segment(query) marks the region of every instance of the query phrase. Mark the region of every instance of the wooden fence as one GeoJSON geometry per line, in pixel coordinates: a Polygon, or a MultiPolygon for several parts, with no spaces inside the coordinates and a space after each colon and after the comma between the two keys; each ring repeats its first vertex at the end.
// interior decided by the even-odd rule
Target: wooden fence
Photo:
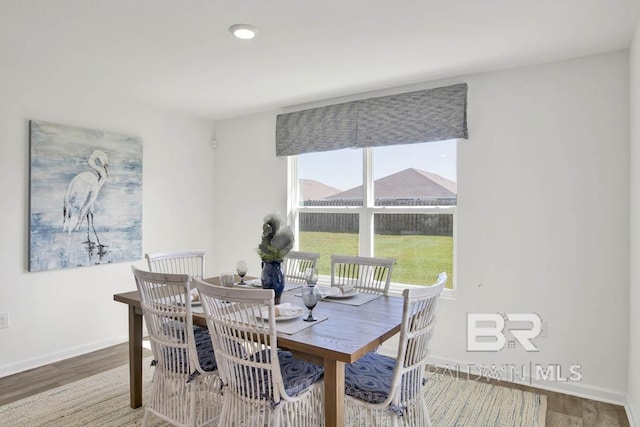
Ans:
{"type": "MultiPolygon", "coordinates": [[[[453,214],[431,214],[417,213],[415,214],[375,214],[375,234],[392,235],[426,235],[453,236],[453,214]]],[[[325,232],[358,233],[359,229],[359,221],[358,214],[348,213],[301,213],[299,218],[300,224],[300,231],[318,231],[325,232]]],[[[452,206],[456,205],[456,199],[380,199],[375,201],[378,206],[452,206]]],[[[303,206],[362,206],[362,200],[319,200],[317,201],[305,201],[303,206]]]]}

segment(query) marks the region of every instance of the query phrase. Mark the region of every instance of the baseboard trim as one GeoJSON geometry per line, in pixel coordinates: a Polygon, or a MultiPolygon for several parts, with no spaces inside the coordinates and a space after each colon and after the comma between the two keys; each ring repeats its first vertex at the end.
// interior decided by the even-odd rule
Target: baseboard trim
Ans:
{"type": "Polygon", "coordinates": [[[96,341],[86,344],[62,350],[58,352],[52,353],[10,364],[4,365],[0,365],[0,378],[26,371],[73,357],[99,350],[128,341],[128,335],[120,336],[104,340],[96,341]]]}
{"type": "Polygon", "coordinates": [[[635,417],[633,408],[629,401],[628,402],[628,398],[624,406],[628,421],[629,421],[630,427],[637,427],[636,417],[635,417]]]}
{"type": "MultiPolygon", "coordinates": [[[[510,380],[507,378],[498,378],[504,381],[528,386],[554,392],[558,392],[579,397],[622,406],[628,409],[626,393],[616,390],[609,389],[579,382],[557,382],[537,381],[529,375],[525,375],[522,380],[510,380]]],[[[456,367],[475,376],[482,376],[480,370],[475,367],[476,365],[472,363],[459,361],[436,357],[430,357],[429,363],[443,369],[452,369],[452,367],[456,367]]]]}

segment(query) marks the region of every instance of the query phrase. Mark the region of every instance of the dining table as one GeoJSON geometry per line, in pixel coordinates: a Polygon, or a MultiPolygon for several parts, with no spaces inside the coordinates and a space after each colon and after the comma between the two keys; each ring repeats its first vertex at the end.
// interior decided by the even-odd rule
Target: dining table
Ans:
{"type": "MultiPolygon", "coordinates": [[[[329,427],[344,426],[345,365],[356,361],[399,332],[402,318],[403,302],[402,297],[381,295],[366,295],[365,302],[356,305],[357,295],[353,297],[353,305],[347,298],[339,299],[322,298],[313,310],[313,315],[319,319],[299,330],[293,322],[303,322],[306,312],[298,286],[288,286],[282,294],[281,303],[290,303],[304,309],[304,315],[276,323],[278,347],[292,352],[295,357],[324,367],[324,407],[325,425],[329,427]]],[[[142,406],[142,368],[143,318],[138,290],[113,295],[114,300],[128,305],[130,382],[130,407],[135,408],[142,406]]],[[[206,321],[203,313],[193,309],[193,324],[206,327],[206,321]]],[[[213,277],[203,281],[219,286],[219,278],[213,277]]],[[[247,292],[251,291],[251,287],[247,285],[247,292]]]]}

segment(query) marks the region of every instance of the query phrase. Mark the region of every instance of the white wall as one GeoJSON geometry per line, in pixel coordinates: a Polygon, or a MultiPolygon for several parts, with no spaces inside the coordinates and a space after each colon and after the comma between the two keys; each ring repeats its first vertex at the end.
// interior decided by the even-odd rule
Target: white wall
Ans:
{"type": "MultiPolygon", "coordinates": [[[[458,166],[458,291],[456,300],[442,300],[439,311],[439,323],[432,349],[435,362],[495,365],[561,364],[566,369],[572,364],[581,364],[583,382],[571,384],[551,383],[542,385],[607,400],[623,402],[627,387],[629,248],[629,65],[626,51],[581,59],[492,73],[468,76],[385,91],[395,93],[466,81],[469,85],[468,110],[470,140],[459,143],[458,166]],[[506,349],[498,353],[470,353],[465,351],[466,312],[538,312],[548,324],[548,337],[538,339],[540,353],[526,353],[517,349],[506,349]]],[[[236,258],[258,245],[262,215],[272,210],[286,208],[286,161],[274,156],[275,118],[277,111],[216,123],[218,144],[215,174],[217,196],[214,211],[217,239],[226,243],[215,247],[217,268],[230,267],[236,258]]]]}
{"type": "Polygon", "coordinates": [[[216,123],[217,147],[215,151],[215,200],[214,215],[216,243],[214,266],[214,273],[225,271],[235,271],[236,260],[247,259],[250,275],[260,275],[260,259],[255,250],[260,242],[264,216],[272,212],[280,212],[284,217],[286,213],[287,163],[286,158],[276,158],[274,139],[276,113],[265,113],[216,123]]]}
{"type": "Polygon", "coordinates": [[[630,291],[629,300],[630,304],[629,367],[628,402],[628,412],[637,424],[640,420],[640,367],[638,363],[640,359],[640,264],[638,260],[640,252],[640,116],[640,23],[637,28],[633,42],[630,49],[630,95],[631,99],[630,106],[631,127],[630,184],[630,235],[631,239],[630,262],[630,291]]]}
{"type": "Polygon", "coordinates": [[[441,329],[434,342],[433,354],[446,359],[485,365],[560,364],[566,377],[571,364],[579,364],[583,375],[581,383],[544,382],[542,386],[622,402],[626,389],[628,314],[628,270],[629,172],[628,65],[626,51],[587,58],[477,76],[469,78],[469,99],[470,141],[459,145],[458,300],[443,302],[439,325],[454,325],[454,333],[441,329]],[[548,325],[547,337],[538,339],[540,353],[525,353],[519,349],[506,349],[497,354],[467,353],[459,336],[464,334],[465,312],[537,312],[548,325]]]}
{"type": "Polygon", "coordinates": [[[29,153],[28,120],[33,119],[96,129],[139,135],[143,141],[143,252],[196,248],[213,252],[213,152],[208,144],[214,132],[212,122],[148,110],[123,99],[94,98],[92,93],[69,86],[59,87],[57,82],[25,70],[16,73],[0,68],[0,144],[2,148],[0,159],[0,186],[2,219],[0,223],[2,279],[0,283],[0,312],[10,312],[10,328],[0,330],[0,376],[6,375],[124,341],[127,337],[127,306],[113,301],[113,294],[136,289],[130,266],[134,264],[145,267],[144,261],[34,273],[27,272],[28,237],[29,153]]]}

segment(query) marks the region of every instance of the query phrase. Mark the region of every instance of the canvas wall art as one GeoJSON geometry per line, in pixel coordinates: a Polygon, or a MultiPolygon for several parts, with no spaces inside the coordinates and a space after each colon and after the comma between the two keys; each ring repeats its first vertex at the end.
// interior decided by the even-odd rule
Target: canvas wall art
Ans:
{"type": "Polygon", "coordinates": [[[138,260],[142,258],[142,139],[135,136],[30,120],[30,218],[29,271],[42,271],[138,260]]]}

